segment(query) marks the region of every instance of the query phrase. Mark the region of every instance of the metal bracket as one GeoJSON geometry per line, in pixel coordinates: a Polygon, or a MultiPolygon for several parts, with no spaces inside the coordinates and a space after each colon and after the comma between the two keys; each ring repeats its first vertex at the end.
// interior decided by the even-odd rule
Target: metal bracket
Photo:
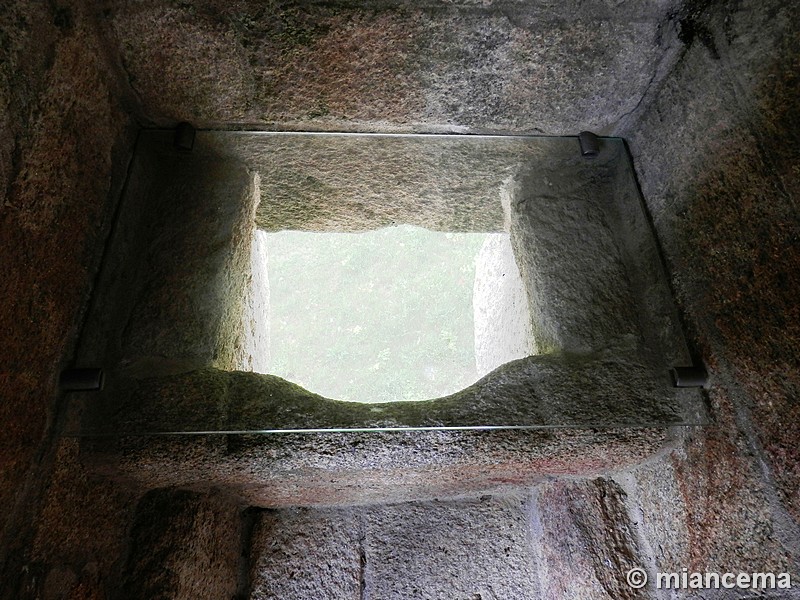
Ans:
{"type": "Polygon", "coordinates": [[[74,368],[65,370],[60,374],[59,383],[60,390],[65,392],[74,391],[101,391],[103,387],[105,378],[103,370],[99,368],[74,368]]]}
{"type": "Polygon", "coordinates": [[[590,159],[597,157],[600,150],[600,144],[598,136],[591,132],[587,131],[582,131],[578,136],[582,157],[590,159]]]}
{"type": "Polygon", "coordinates": [[[706,387],[708,383],[708,373],[704,367],[675,367],[670,370],[675,387],[681,388],[702,387],[706,387]]]}
{"type": "Polygon", "coordinates": [[[194,127],[189,122],[181,122],[176,126],[173,144],[176,149],[183,152],[191,152],[194,144],[196,131],[194,127]]]}

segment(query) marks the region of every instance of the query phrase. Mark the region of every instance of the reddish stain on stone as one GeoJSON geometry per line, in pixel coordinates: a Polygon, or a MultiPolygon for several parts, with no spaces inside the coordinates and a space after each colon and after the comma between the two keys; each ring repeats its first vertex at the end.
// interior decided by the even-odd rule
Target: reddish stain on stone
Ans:
{"type": "Polygon", "coordinates": [[[305,114],[310,117],[333,117],[350,120],[406,122],[421,114],[424,102],[412,75],[412,58],[418,18],[387,13],[370,16],[359,14],[332,17],[323,24],[327,32],[306,45],[296,45],[278,56],[276,64],[270,67],[273,74],[272,92],[266,102],[271,118],[292,118],[305,114]]]}
{"type": "MultiPolygon", "coordinates": [[[[685,458],[673,454],[672,460],[677,482],[686,509],[685,518],[689,540],[688,555],[688,569],[701,571],[717,568],[756,569],[767,562],[774,563],[776,558],[782,554],[772,527],[772,516],[769,510],[759,474],[749,459],[745,441],[734,420],[731,401],[720,388],[714,388],[711,393],[713,426],[698,429],[687,446],[685,458]]],[[[785,559],[781,558],[781,566],[786,566],[785,559]]]]}
{"type": "MultiPolygon", "coordinates": [[[[0,122],[7,121],[14,150],[0,153],[2,181],[0,207],[0,298],[0,330],[4,335],[0,354],[0,425],[0,504],[4,507],[2,519],[14,516],[13,531],[21,532],[6,549],[13,565],[28,564],[32,572],[46,573],[46,566],[64,564],[67,560],[58,551],[32,564],[23,547],[40,524],[45,536],[55,534],[48,514],[47,525],[36,522],[38,494],[46,482],[47,471],[36,471],[46,427],[57,397],[57,377],[75,342],[80,311],[86,300],[92,266],[98,252],[107,211],[116,144],[122,140],[128,122],[113,97],[107,65],[95,34],[88,30],[80,9],[70,12],[69,25],[59,32],[51,26],[54,16],[28,6],[16,7],[11,4],[0,20],[0,38],[11,40],[10,63],[15,78],[6,89],[5,64],[0,69],[0,90],[15,96],[11,104],[0,103],[0,122]],[[11,25],[4,19],[16,11],[23,15],[11,25]]],[[[62,509],[83,507],[86,496],[62,498],[62,509]]],[[[78,583],[71,597],[97,597],[88,584],[78,583]]],[[[50,537],[49,547],[65,548],[70,545],[70,534],[57,540],[50,537]]],[[[23,574],[13,574],[20,577],[20,593],[29,588],[23,574]]]]}
{"type": "Polygon", "coordinates": [[[795,275],[800,272],[800,222],[790,200],[773,186],[775,174],[759,154],[752,149],[727,152],[720,168],[709,170],[698,186],[697,197],[689,212],[691,258],[708,279],[705,292],[692,309],[699,322],[712,320],[706,330],[719,338],[706,340],[708,347],[716,349],[714,360],[724,359],[746,392],[763,446],[770,458],[785,504],[800,523],[800,494],[797,483],[800,472],[800,449],[796,442],[800,437],[800,305],[800,281],[795,275]]]}

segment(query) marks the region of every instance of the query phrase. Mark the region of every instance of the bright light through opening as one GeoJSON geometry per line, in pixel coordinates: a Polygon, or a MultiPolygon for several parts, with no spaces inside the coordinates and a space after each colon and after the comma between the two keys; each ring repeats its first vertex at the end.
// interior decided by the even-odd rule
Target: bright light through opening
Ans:
{"type": "Polygon", "coordinates": [[[449,395],[465,388],[502,363],[534,354],[524,288],[514,259],[508,233],[441,233],[405,225],[361,233],[257,232],[253,252],[253,337],[250,344],[252,370],[282,377],[320,395],[337,400],[375,402],[430,399],[449,395]]]}

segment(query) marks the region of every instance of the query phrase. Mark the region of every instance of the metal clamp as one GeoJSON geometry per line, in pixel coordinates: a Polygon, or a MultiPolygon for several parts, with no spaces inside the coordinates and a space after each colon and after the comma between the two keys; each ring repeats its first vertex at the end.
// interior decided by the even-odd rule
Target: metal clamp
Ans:
{"type": "Polygon", "coordinates": [[[62,371],[59,380],[59,386],[60,390],[65,392],[74,391],[101,391],[103,387],[105,379],[103,369],[97,368],[73,368],[62,371]]]}
{"type": "Polygon", "coordinates": [[[681,388],[702,387],[706,387],[708,383],[708,374],[705,368],[701,367],[675,367],[670,370],[675,387],[681,388]]]}
{"type": "Polygon", "coordinates": [[[194,127],[189,122],[181,122],[176,126],[173,142],[174,147],[178,150],[184,152],[191,152],[194,144],[196,131],[194,127]]]}
{"type": "Polygon", "coordinates": [[[600,144],[598,136],[591,132],[587,131],[582,131],[578,136],[582,157],[591,159],[598,156],[600,149],[600,144]]]}

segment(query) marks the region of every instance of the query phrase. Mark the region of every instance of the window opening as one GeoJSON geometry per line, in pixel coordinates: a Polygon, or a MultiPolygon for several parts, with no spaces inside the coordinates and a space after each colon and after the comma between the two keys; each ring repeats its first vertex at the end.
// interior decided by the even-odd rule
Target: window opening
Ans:
{"type": "Polygon", "coordinates": [[[325,397],[354,402],[380,402],[433,399],[461,391],[503,363],[534,354],[526,296],[507,233],[437,232],[408,224],[355,233],[283,231],[275,232],[256,231],[253,255],[253,288],[256,326],[252,365],[255,372],[277,375],[325,397]]]}

